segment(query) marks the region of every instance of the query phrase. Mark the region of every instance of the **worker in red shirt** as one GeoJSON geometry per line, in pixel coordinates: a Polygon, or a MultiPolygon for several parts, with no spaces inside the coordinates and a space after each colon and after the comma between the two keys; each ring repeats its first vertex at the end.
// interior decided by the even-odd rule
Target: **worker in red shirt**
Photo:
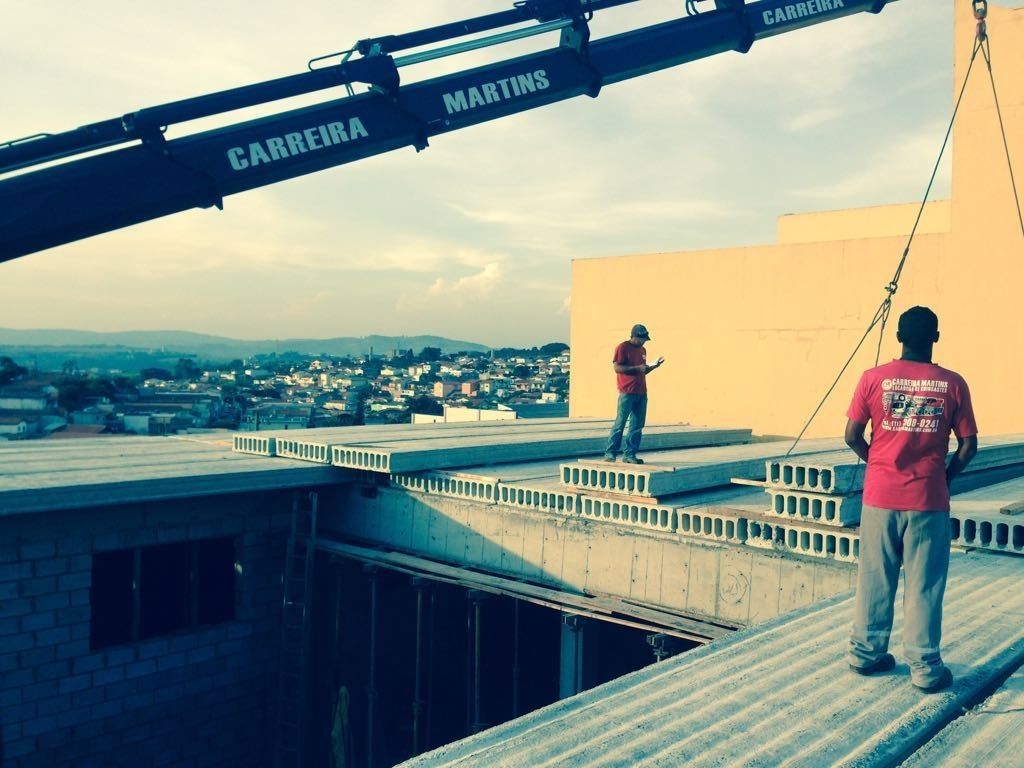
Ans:
{"type": "Polygon", "coordinates": [[[605,461],[614,462],[619,452],[627,418],[630,424],[622,459],[623,463],[638,464],[645,463],[637,455],[646,418],[647,398],[646,375],[664,364],[664,358],[660,357],[653,365],[647,365],[644,345],[651,339],[645,325],[637,324],[632,327],[630,338],[617,346],[614,353],[612,363],[617,376],[617,385],[619,393],[616,418],[603,457],[605,461]]]}
{"type": "Polygon", "coordinates": [[[932,363],[932,346],[939,338],[937,316],[929,308],[916,306],[900,315],[897,338],[903,344],[901,358],[864,372],[849,407],[845,441],[867,463],[861,517],[858,580],[848,662],[853,671],[866,675],[892,670],[896,662],[888,650],[900,566],[905,570],[903,648],[910,667],[912,685],[927,693],[943,690],[952,683],[952,674],[942,661],[940,653],[942,605],[948,570],[950,539],[950,481],[969,464],[977,450],[977,431],[969,389],[961,375],[932,363]],[[952,459],[946,464],[951,430],[959,443],[952,459]],[[863,436],[868,421],[872,426],[870,445],[863,436]]]}

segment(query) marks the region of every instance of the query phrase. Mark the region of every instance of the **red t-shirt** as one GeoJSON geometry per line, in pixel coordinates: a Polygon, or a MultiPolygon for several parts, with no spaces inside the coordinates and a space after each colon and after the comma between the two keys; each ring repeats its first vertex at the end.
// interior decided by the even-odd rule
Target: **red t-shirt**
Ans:
{"type": "Polygon", "coordinates": [[[847,413],[848,419],[863,424],[872,423],[872,432],[863,495],[864,504],[889,510],[949,511],[949,493],[945,478],[945,469],[951,431],[961,438],[977,435],[977,431],[969,389],[965,381],[959,374],[931,363],[902,360],[895,360],[863,373],[847,413]]]}
{"type": "MultiPolygon", "coordinates": [[[[613,357],[613,364],[628,366],[646,365],[646,352],[644,346],[635,346],[628,340],[621,343],[616,347],[613,357]]],[[[619,393],[630,394],[646,394],[646,369],[637,372],[625,373],[616,373],[619,393]]]]}

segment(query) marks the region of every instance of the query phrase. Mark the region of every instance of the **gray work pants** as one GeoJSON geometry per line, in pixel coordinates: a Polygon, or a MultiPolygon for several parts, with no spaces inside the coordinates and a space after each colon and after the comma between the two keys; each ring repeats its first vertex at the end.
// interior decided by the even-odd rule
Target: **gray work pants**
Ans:
{"type": "Polygon", "coordinates": [[[897,511],[880,509],[864,505],[861,517],[858,581],[848,661],[851,665],[865,667],[887,652],[893,620],[894,603],[901,563],[905,573],[903,608],[903,650],[911,669],[912,683],[927,686],[937,680],[943,669],[940,653],[942,606],[948,571],[950,544],[950,514],[945,512],[897,511]]]}
{"type": "Polygon", "coordinates": [[[605,455],[610,457],[614,456],[619,452],[626,423],[628,417],[630,425],[625,441],[624,456],[629,457],[635,457],[640,445],[642,433],[646,418],[647,394],[635,394],[619,393],[616,416],[605,450],[605,455]]]}

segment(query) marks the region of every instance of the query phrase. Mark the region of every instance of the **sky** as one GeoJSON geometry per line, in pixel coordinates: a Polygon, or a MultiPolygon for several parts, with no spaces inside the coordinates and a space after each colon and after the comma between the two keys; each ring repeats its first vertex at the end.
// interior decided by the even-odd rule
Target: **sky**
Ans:
{"type": "MultiPolygon", "coordinates": [[[[952,0],[898,0],[877,16],[864,13],[760,41],[745,56],[732,52],[607,87],[597,99],[582,97],[436,137],[421,154],[408,148],[226,198],[225,208],[188,211],[0,264],[0,327],[114,330],[175,329],[252,339],[410,334],[435,334],[497,346],[530,346],[568,339],[572,259],[771,243],[779,214],[920,200],[951,110],[952,0]]],[[[286,4],[261,0],[157,4],[107,0],[100,15],[95,4],[63,0],[41,3],[0,0],[0,140],[63,130],[158,104],[304,71],[309,58],[347,48],[357,39],[418,29],[511,8],[512,0],[320,1],[286,4]]],[[[592,25],[594,39],[682,15],[682,0],[644,0],[598,14],[592,25]]],[[[404,82],[451,72],[557,44],[552,36],[401,70],[404,82]]],[[[265,109],[207,123],[218,126],[269,112],[265,109]]],[[[948,196],[947,163],[932,196],[948,196]]],[[[206,124],[171,127],[168,138],[186,135],[206,124]]],[[[270,110],[337,98],[329,92],[270,110]]]]}

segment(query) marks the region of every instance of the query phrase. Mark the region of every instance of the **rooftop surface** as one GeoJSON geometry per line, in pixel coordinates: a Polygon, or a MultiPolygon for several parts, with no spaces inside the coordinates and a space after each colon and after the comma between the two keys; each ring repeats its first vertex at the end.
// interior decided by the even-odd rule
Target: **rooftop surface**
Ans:
{"type": "Polygon", "coordinates": [[[0,441],[0,516],[81,508],[103,505],[277,489],[343,482],[347,474],[334,468],[281,458],[262,458],[232,452],[229,434],[191,436],[87,438],[71,441],[0,441]]]}
{"type": "MultiPolygon", "coordinates": [[[[844,656],[852,612],[852,594],[817,604],[719,640],[402,764],[405,768],[550,767],[760,766],[774,768],[781,766],[896,766],[926,746],[949,761],[943,743],[973,755],[976,745],[991,749],[993,732],[1004,740],[995,753],[1019,766],[1024,734],[1009,723],[999,725],[967,719],[954,730],[942,731],[966,709],[982,701],[1024,662],[1024,592],[1020,588],[1024,562],[1015,556],[979,552],[954,556],[945,604],[944,657],[957,679],[950,691],[924,696],[909,684],[907,664],[899,663],[893,672],[865,679],[848,671],[844,656]]],[[[987,766],[993,763],[971,757],[965,762],[933,762],[926,760],[913,765],[987,766]]],[[[897,616],[893,637],[896,654],[902,621],[897,616]]],[[[1008,703],[1020,698],[1020,690],[1004,694],[1008,703]]]]}
{"type": "MultiPolygon", "coordinates": [[[[909,685],[906,664],[879,678],[859,678],[848,671],[843,658],[852,607],[852,596],[828,600],[738,633],[406,763],[409,767],[534,766],[889,766],[911,758],[907,765],[1018,765],[1024,743],[1021,666],[1024,656],[1024,559],[1007,554],[979,551],[954,556],[945,606],[944,654],[958,680],[949,692],[925,697],[909,685]],[[962,718],[963,711],[981,703],[1015,671],[1016,675],[991,700],[962,718]]],[[[117,503],[346,482],[353,471],[309,461],[234,452],[230,433],[214,434],[174,437],[84,439],[62,444],[43,441],[0,442],[0,516],[117,503]]],[[[542,480],[556,486],[561,461],[548,459],[424,473],[426,479],[468,479],[531,486],[542,480]]],[[[1024,497],[1024,479],[957,496],[953,504],[983,515],[1024,497]]],[[[721,457],[758,450],[753,446],[651,453],[647,472],[663,473],[711,450],[721,457]]],[[[721,488],[686,497],[688,503],[709,503],[722,494],[727,505],[762,491],[721,488]]],[[[408,427],[404,437],[418,440],[431,433],[408,427]]],[[[488,457],[499,463],[500,451],[488,457]]],[[[893,636],[899,638],[899,616],[893,636]]]]}

